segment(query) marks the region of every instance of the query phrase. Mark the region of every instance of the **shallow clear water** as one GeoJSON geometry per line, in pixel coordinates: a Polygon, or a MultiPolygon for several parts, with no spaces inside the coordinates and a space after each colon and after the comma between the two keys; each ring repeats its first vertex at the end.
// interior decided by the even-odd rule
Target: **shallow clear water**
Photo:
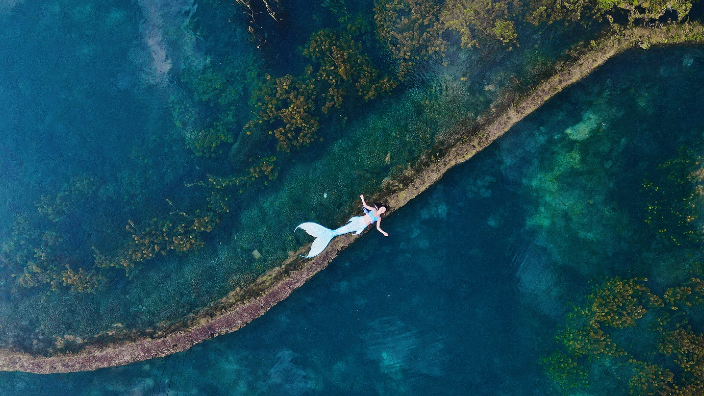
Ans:
{"type": "MultiPolygon", "coordinates": [[[[570,306],[588,292],[591,282],[609,276],[648,277],[658,289],[668,287],[689,276],[689,264],[702,258],[697,245],[672,246],[659,241],[656,230],[644,223],[651,198],[642,186],[646,179],[662,183],[667,176],[657,166],[678,156],[683,145],[700,154],[704,120],[704,50],[684,47],[628,52],[558,96],[466,164],[450,171],[438,184],[384,221],[389,239],[371,230],[292,296],[243,329],[166,358],[88,373],[43,376],[0,372],[0,395],[92,395],[409,394],[546,395],[552,391],[538,361],[556,348],[553,337],[570,306]]],[[[192,186],[214,172],[238,172],[230,152],[210,160],[195,156],[186,148],[183,124],[206,125],[217,113],[194,97],[181,70],[216,71],[235,81],[252,83],[253,75],[301,73],[307,61],[297,52],[312,31],[337,24],[326,3],[314,11],[291,5],[290,23],[270,24],[269,46],[260,51],[249,41],[238,7],[211,1],[140,0],[132,2],[0,0],[0,157],[0,233],[4,254],[15,251],[5,244],[14,237],[13,222],[33,212],[34,226],[50,233],[31,236],[52,250],[58,233],[66,237],[51,266],[91,269],[94,248],[115,250],[130,234],[121,234],[129,221],[200,206],[208,192],[192,186]],[[52,209],[36,218],[38,202],[49,202],[52,209]],[[80,184],[87,173],[96,185],[80,184]]],[[[12,286],[22,271],[3,255],[0,270],[0,331],[3,341],[32,350],[35,338],[51,346],[54,334],[89,335],[117,325],[144,329],[164,319],[177,319],[249,281],[308,240],[290,231],[301,221],[342,222],[339,208],[376,189],[395,167],[414,161],[456,122],[470,122],[517,81],[526,84],[537,65],[554,60],[579,28],[562,30],[553,25],[548,28],[520,27],[522,46],[501,53],[494,48],[453,53],[447,65],[426,64],[409,83],[391,95],[343,113],[324,130],[326,141],[298,155],[272,184],[244,196],[198,254],[172,255],[148,262],[127,277],[122,269],[102,269],[109,282],[96,294],[80,294],[63,287],[18,289],[12,286]]],[[[232,111],[231,130],[240,132],[250,116],[249,87],[242,83],[223,100],[232,111]]],[[[358,2],[353,8],[370,18],[371,2],[358,2]]],[[[40,250],[30,252],[30,261],[43,255],[40,250]]]]}
{"type": "Polygon", "coordinates": [[[661,257],[678,254],[678,248],[656,243],[656,232],[644,223],[646,201],[642,185],[645,177],[656,177],[657,166],[676,156],[680,146],[700,149],[704,120],[700,104],[704,96],[704,51],[700,48],[672,48],[625,54],[555,98],[469,162],[450,171],[440,182],[382,223],[390,238],[371,231],[336,258],[326,269],[262,317],[238,332],[211,340],[188,351],[160,359],[88,373],[43,376],[0,372],[0,393],[10,395],[194,395],[411,394],[544,395],[553,392],[537,361],[554,349],[553,336],[571,302],[578,302],[587,291],[591,280],[613,275],[650,277],[664,287],[686,271],[663,263],[661,257]]]}
{"type": "MultiPolygon", "coordinates": [[[[275,79],[289,73],[302,79],[306,65],[320,66],[300,53],[312,33],[324,29],[347,29],[338,20],[344,2],[325,2],[310,9],[294,1],[283,4],[282,19],[277,22],[265,15],[256,25],[268,34],[252,39],[244,12],[237,2],[170,0],[109,1],[98,4],[92,0],[0,1],[0,109],[0,274],[0,345],[43,353],[61,344],[55,337],[82,341],[103,331],[145,329],[176,321],[250,282],[311,239],[290,231],[303,221],[334,223],[353,213],[359,193],[373,194],[388,176],[399,174],[459,123],[470,124],[508,91],[524,89],[573,42],[598,30],[520,24],[520,46],[484,45],[477,51],[450,47],[446,59],[428,59],[398,88],[367,102],[350,100],[330,114],[314,113],[322,121],[316,142],[291,154],[275,151],[265,129],[252,143],[242,129],[254,116],[252,94],[270,73],[275,79]],[[248,175],[253,163],[270,154],[279,158],[278,178],[243,188],[216,189],[208,184],[211,175],[224,178],[248,175]],[[206,156],[198,136],[202,131],[223,131],[227,140],[206,156]],[[209,232],[195,226],[193,219],[201,215],[216,222],[209,232]],[[198,241],[173,247],[178,226],[192,232],[178,241],[198,241]],[[227,213],[212,209],[227,200],[227,213]],[[145,250],[155,255],[141,261],[145,250]],[[135,246],[135,238],[148,242],[135,246]]],[[[395,73],[392,61],[375,36],[373,1],[346,5],[349,21],[359,17],[371,29],[356,38],[381,76],[395,73]]]]}

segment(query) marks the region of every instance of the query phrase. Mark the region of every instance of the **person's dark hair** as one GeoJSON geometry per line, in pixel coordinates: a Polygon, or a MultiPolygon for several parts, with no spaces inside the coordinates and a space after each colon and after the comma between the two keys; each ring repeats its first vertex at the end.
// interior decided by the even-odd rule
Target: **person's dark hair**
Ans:
{"type": "Polygon", "coordinates": [[[380,203],[378,202],[374,202],[373,205],[376,209],[380,209],[382,206],[387,208],[386,209],[388,212],[390,208],[389,207],[387,204],[380,203]]]}

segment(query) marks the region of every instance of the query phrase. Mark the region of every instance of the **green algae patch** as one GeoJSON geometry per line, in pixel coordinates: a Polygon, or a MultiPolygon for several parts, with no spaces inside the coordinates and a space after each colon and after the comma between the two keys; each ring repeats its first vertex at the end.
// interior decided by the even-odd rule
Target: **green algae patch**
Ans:
{"type": "MultiPolygon", "coordinates": [[[[302,285],[316,273],[325,268],[338,252],[350,243],[353,237],[340,237],[324,253],[312,260],[303,261],[300,257],[294,256],[281,265],[267,272],[245,289],[236,289],[212,306],[191,317],[187,323],[139,334],[133,333],[128,334],[118,331],[105,332],[88,345],[74,353],[64,353],[51,356],[34,356],[24,353],[15,353],[6,350],[0,351],[0,368],[5,371],[20,371],[43,374],[87,371],[122,365],[165,356],[186,350],[194,345],[217,336],[236,331],[266,312],[277,303],[289,296],[291,292],[302,285]]],[[[301,249],[298,253],[303,253],[305,249],[301,249]]]]}
{"type": "Polygon", "coordinates": [[[704,386],[704,377],[701,371],[701,366],[704,360],[703,335],[692,329],[690,325],[703,301],[704,284],[700,278],[692,278],[674,287],[668,288],[661,294],[652,291],[648,279],[631,279],[611,278],[594,287],[582,304],[576,305],[567,317],[564,327],[556,337],[560,349],[542,361],[550,379],[562,394],[574,394],[579,391],[600,394],[607,390],[626,389],[633,395],[658,395],[699,394],[704,386]]]}
{"type": "MultiPolygon", "coordinates": [[[[352,236],[344,236],[337,239],[319,256],[311,260],[304,260],[297,256],[308,249],[304,247],[297,252],[289,252],[289,257],[279,265],[267,271],[249,286],[237,288],[218,301],[190,316],[179,324],[164,324],[151,330],[129,331],[119,328],[101,333],[95,338],[86,340],[68,337],[61,341],[73,353],[58,353],[51,356],[37,356],[5,350],[0,353],[0,369],[8,371],[16,370],[39,373],[74,372],[121,365],[179,352],[210,338],[237,330],[263,314],[322,269],[342,250],[357,238],[352,236]]],[[[528,92],[512,97],[507,96],[470,127],[460,124],[448,136],[455,136],[437,144],[413,166],[399,171],[393,177],[384,179],[374,197],[388,203],[393,210],[397,210],[439,180],[445,172],[455,165],[468,160],[556,94],[589,74],[613,56],[633,47],[649,48],[655,45],[668,45],[702,41],[704,37],[701,25],[687,24],[683,25],[668,25],[657,28],[637,28],[615,32],[585,45],[575,52],[572,60],[559,65],[555,74],[528,92]]],[[[267,251],[256,249],[260,256],[259,260],[267,255],[267,251]]],[[[581,132],[575,136],[587,139],[589,134],[581,132]]],[[[391,152],[377,154],[389,158],[391,152]]]]}

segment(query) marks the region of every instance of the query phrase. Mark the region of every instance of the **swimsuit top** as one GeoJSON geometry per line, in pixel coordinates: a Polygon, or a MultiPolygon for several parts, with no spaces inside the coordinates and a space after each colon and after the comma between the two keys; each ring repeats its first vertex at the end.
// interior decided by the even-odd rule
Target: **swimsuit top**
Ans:
{"type": "Polygon", "coordinates": [[[371,224],[372,224],[381,218],[376,216],[375,216],[372,211],[368,210],[367,208],[363,208],[364,212],[370,217],[372,221],[371,224]]]}

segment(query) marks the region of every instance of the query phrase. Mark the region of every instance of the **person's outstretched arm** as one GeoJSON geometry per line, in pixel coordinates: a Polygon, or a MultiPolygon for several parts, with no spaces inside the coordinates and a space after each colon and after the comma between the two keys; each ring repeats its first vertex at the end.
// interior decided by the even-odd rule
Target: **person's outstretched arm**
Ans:
{"type": "Polygon", "coordinates": [[[376,223],[376,227],[378,231],[382,233],[385,237],[388,237],[389,235],[388,233],[382,230],[380,226],[381,220],[380,218],[379,218],[376,223]]]}
{"type": "Polygon", "coordinates": [[[376,208],[368,206],[366,203],[363,195],[360,195],[360,199],[361,197],[363,207],[369,210],[375,210],[376,208]]]}

